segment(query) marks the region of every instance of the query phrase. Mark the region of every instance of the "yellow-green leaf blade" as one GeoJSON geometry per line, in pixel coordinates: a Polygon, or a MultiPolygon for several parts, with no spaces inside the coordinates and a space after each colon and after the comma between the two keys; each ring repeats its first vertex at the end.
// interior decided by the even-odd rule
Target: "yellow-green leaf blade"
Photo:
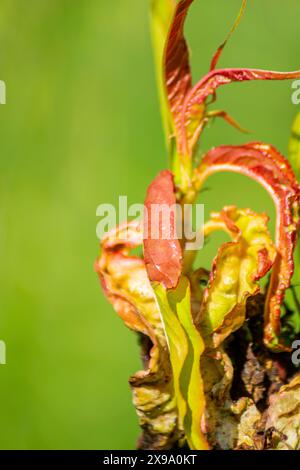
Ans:
{"type": "Polygon", "coordinates": [[[272,266],[276,256],[276,250],[267,227],[268,219],[266,215],[257,214],[248,209],[240,210],[233,206],[224,208],[220,214],[214,214],[212,224],[210,221],[210,228],[215,224],[216,230],[221,228],[230,233],[233,241],[223,244],[220,248],[214,261],[209,284],[204,293],[204,300],[201,307],[200,320],[201,332],[209,346],[218,347],[227,336],[242,326],[245,320],[246,302],[249,296],[254,295],[260,290],[258,280],[266,274],[272,266]]]}
{"type": "Polygon", "coordinates": [[[165,84],[164,69],[163,63],[165,47],[172,20],[175,12],[176,4],[176,0],[151,0],[150,19],[151,30],[155,64],[157,83],[160,101],[163,123],[168,151],[171,155],[171,142],[170,137],[173,133],[172,119],[169,107],[165,84]]]}
{"type": "Polygon", "coordinates": [[[204,450],[209,448],[207,441],[201,429],[201,425],[204,418],[205,404],[204,389],[200,369],[200,359],[204,349],[204,343],[199,332],[196,328],[193,322],[191,310],[191,298],[189,281],[184,277],[182,277],[176,289],[168,290],[164,288],[160,283],[153,286],[160,308],[167,336],[174,379],[174,387],[181,424],[184,429],[190,449],[204,450]]]}

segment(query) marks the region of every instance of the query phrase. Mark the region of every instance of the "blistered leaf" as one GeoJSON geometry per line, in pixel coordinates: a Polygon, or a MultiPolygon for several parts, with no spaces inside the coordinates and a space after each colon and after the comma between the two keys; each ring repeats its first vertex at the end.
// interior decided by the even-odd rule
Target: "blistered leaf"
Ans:
{"type": "Polygon", "coordinates": [[[174,288],[178,283],[182,268],[182,250],[177,236],[176,217],[176,201],[175,190],[172,173],[166,169],[160,173],[149,186],[145,202],[144,233],[144,257],[149,279],[154,282],[162,283],[167,288],[174,288]]]}
{"type": "Polygon", "coordinates": [[[254,403],[249,399],[244,399],[245,407],[240,417],[238,428],[238,437],[237,441],[236,446],[240,448],[247,448],[257,450],[263,450],[261,449],[256,449],[256,434],[257,432],[256,427],[257,423],[261,420],[261,414],[254,403]]]}
{"type": "Polygon", "coordinates": [[[205,418],[205,428],[208,440],[213,449],[232,450],[240,447],[255,448],[256,423],[262,418],[252,399],[243,396],[233,403],[230,393],[233,381],[234,371],[230,358],[221,347],[213,350],[206,350],[201,357],[201,370],[204,384],[206,404],[205,418]]]}
{"type": "Polygon", "coordinates": [[[160,315],[147,274],[143,260],[135,256],[130,256],[130,249],[142,244],[143,235],[141,225],[135,222],[123,225],[108,234],[102,242],[102,253],[95,266],[100,278],[105,294],[122,320],[132,330],[142,334],[150,339],[151,348],[145,370],[138,372],[129,379],[133,393],[133,401],[138,413],[140,424],[144,431],[144,440],[151,448],[160,449],[171,448],[180,436],[177,425],[177,412],[173,389],[172,374],[166,340],[160,315]]]}
{"type": "Polygon", "coordinates": [[[205,430],[209,443],[213,449],[219,449],[226,450],[235,448],[238,441],[238,429],[240,418],[246,407],[245,399],[241,399],[237,403],[233,403],[230,396],[230,392],[234,375],[234,370],[230,358],[221,347],[213,350],[205,350],[201,358],[201,370],[204,386],[206,404],[205,413],[205,430]]]}
{"type": "Polygon", "coordinates": [[[201,450],[208,449],[208,445],[202,429],[204,422],[205,401],[203,383],[200,370],[200,359],[204,349],[204,343],[198,331],[193,322],[191,310],[191,301],[189,280],[182,276],[176,289],[170,290],[165,289],[162,284],[152,284],[158,301],[162,316],[168,341],[169,348],[174,380],[174,385],[175,393],[180,420],[180,425],[184,430],[188,443],[190,449],[201,450]]]}
{"type": "Polygon", "coordinates": [[[213,263],[209,284],[205,290],[200,312],[200,330],[207,344],[212,347],[217,347],[233,332],[242,326],[245,320],[246,306],[247,299],[260,291],[259,281],[270,269],[276,257],[276,250],[274,246],[267,227],[268,218],[265,214],[261,215],[253,212],[249,209],[240,210],[233,206],[226,207],[219,213],[214,213],[205,228],[206,232],[223,229],[229,233],[233,241],[224,244],[219,248],[218,253],[213,263]]]}
{"type": "Polygon", "coordinates": [[[276,233],[276,244],[277,254],[272,271],[265,313],[265,341],[268,346],[278,350],[282,347],[279,343],[281,307],[285,294],[286,289],[289,288],[294,270],[294,262],[293,257],[299,223],[300,190],[290,165],[282,155],[272,147],[261,143],[253,143],[236,147],[228,146],[221,146],[210,151],[204,158],[195,172],[195,188],[197,192],[208,176],[218,171],[231,171],[245,175],[259,182],[270,194],[274,201],[277,210],[276,233]]]}
{"type": "Polygon", "coordinates": [[[300,450],[300,375],[297,375],[289,384],[282,387],[279,392],[270,398],[270,405],[268,409],[266,429],[274,429],[278,436],[276,447],[279,450],[300,450]]]}

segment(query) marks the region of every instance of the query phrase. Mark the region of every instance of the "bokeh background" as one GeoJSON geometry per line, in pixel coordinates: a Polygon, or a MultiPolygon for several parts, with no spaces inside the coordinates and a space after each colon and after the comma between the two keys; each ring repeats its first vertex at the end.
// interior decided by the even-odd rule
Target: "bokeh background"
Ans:
{"type": "MultiPolygon", "coordinates": [[[[167,163],[155,84],[148,19],[149,0],[0,0],[0,78],[7,84],[7,104],[0,107],[0,338],[7,344],[7,365],[0,366],[0,449],[133,449],[139,432],[127,380],[140,367],[137,340],[123,325],[102,295],[92,266],[98,251],[96,207],[101,203],[117,204],[119,195],[128,195],[130,203],[143,201],[147,185],[167,163]]],[[[222,57],[222,66],[249,66],[285,70],[300,68],[299,29],[300,5],[299,0],[251,0],[246,15],[222,57]]],[[[254,134],[249,136],[240,134],[223,122],[215,122],[204,133],[201,150],[223,143],[235,144],[257,139],[272,143],[285,153],[292,121],[299,108],[291,103],[291,82],[257,83],[232,84],[218,91],[218,107],[224,108],[254,134]]],[[[195,0],[187,24],[195,80],[207,72],[211,56],[226,34],[240,5],[240,0],[195,0]]],[[[274,215],[273,203],[258,185],[240,176],[224,174],[212,177],[201,201],[206,204],[206,213],[232,203],[270,213],[272,227],[274,215]]],[[[217,235],[200,254],[201,263],[208,268],[222,236],[217,235]]]]}

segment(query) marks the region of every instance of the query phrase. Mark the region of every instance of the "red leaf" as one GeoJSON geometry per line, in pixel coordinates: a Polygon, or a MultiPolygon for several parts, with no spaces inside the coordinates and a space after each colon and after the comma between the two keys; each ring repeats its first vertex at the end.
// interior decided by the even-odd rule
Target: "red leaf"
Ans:
{"type": "Polygon", "coordinates": [[[235,82],[254,80],[274,80],[295,79],[300,77],[300,71],[290,72],[276,72],[264,70],[241,68],[231,68],[214,70],[221,53],[229,38],[236,28],[245,8],[245,2],[243,2],[240,12],[229,34],[224,42],[219,48],[212,61],[212,70],[192,88],[192,83],[187,42],[184,37],[184,25],[189,8],[194,0],[180,0],[177,5],[167,41],[164,61],[165,71],[165,81],[169,104],[174,123],[174,127],[177,143],[177,150],[180,155],[192,155],[193,149],[204,127],[206,100],[210,95],[215,95],[216,90],[219,86],[235,82]]]}
{"type": "Polygon", "coordinates": [[[213,70],[202,79],[191,89],[186,97],[182,108],[181,117],[181,131],[180,140],[181,138],[180,151],[183,154],[191,154],[196,143],[203,128],[203,108],[208,97],[215,94],[216,90],[219,86],[225,85],[234,82],[241,82],[255,80],[278,80],[295,79],[300,77],[300,71],[288,72],[279,72],[255,69],[239,68],[229,68],[227,69],[213,70]]]}
{"type": "Polygon", "coordinates": [[[165,71],[165,80],[170,109],[173,117],[175,130],[176,133],[181,124],[180,121],[180,115],[185,97],[191,88],[191,73],[189,63],[189,55],[187,43],[186,43],[183,30],[186,17],[189,7],[194,0],[181,0],[178,4],[175,11],[173,22],[171,26],[167,41],[164,61],[165,71]]]}
{"type": "Polygon", "coordinates": [[[223,146],[213,149],[206,155],[196,171],[196,185],[198,189],[210,174],[220,171],[231,171],[246,175],[260,183],[271,195],[275,203],[277,212],[276,237],[277,256],[273,267],[268,294],[265,316],[265,342],[276,347],[276,339],[280,333],[280,327],[281,305],[285,295],[285,291],[289,287],[294,270],[293,254],[295,247],[299,225],[300,189],[289,163],[274,147],[260,143],[251,143],[246,145],[237,147],[231,146],[223,146]]]}
{"type": "Polygon", "coordinates": [[[150,185],[148,189],[145,204],[144,227],[144,257],[149,278],[151,281],[161,283],[167,288],[176,288],[180,277],[182,266],[182,250],[176,234],[176,215],[174,210],[176,203],[175,189],[172,173],[168,170],[163,170],[150,185]],[[158,209],[166,213],[161,218],[158,209]],[[157,232],[154,237],[153,232],[157,232]]]}

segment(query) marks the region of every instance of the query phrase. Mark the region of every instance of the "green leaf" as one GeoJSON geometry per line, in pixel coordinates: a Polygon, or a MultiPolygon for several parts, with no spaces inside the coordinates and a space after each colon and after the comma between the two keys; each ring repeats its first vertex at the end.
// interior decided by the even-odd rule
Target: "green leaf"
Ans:
{"type": "Polygon", "coordinates": [[[169,107],[165,84],[164,69],[164,55],[165,47],[170,27],[175,12],[176,4],[176,0],[151,0],[151,19],[150,17],[152,38],[157,81],[160,100],[163,123],[168,151],[171,157],[171,141],[170,137],[173,133],[173,128],[171,115],[169,107]]]}
{"type": "Polygon", "coordinates": [[[187,277],[182,277],[176,289],[170,290],[165,289],[162,284],[153,284],[153,288],[157,298],[163,321],[168,342],[173,373],[175,393],[180,420],[180,425],[183,427],[190,449],[199,450],[205,450],[209,447],[201,428],[204,421],[205,400],[203,383],[200,370],[200,360],[201,356],[204,351],[204,343],[199,332],[193,322],[191,310],[191,300],[190,285],[187,277]]]}

